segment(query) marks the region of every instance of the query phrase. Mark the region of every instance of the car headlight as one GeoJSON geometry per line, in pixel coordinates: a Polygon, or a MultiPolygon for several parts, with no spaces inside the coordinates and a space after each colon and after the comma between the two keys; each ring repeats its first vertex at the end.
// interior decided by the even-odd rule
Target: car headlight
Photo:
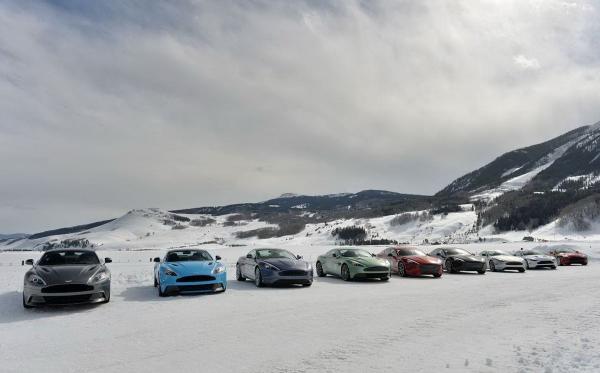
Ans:
{"type": "Polygon", "coordinates": [[[308,263],[307,264],[307,271],[312,271],[313,269],[312,264],[308,263]]]}
{"type": "Polygon", "coordinates": [[[419,264],[415,261],[410,259],[406,259],[407,263],[413,265],[417,265],[419,264]]]}
{"type": "Polygon", "coordinates": [[[225,272],[226,268],[224,265],[218,265],[217,267],[216,265],[212,272],[213,274],[217,274],[225,272]]]}
{"type": "Polygon", "coordinates": [[[351,262],[352,266],[357,267],[364,267],[364,265],[357,262],[351,262]]]}
{"type": "Polygon", "coordinates": [[[275,266],[268,263],[263,263],[263,267],[268,270],[276,271],[280,271],[278,270],[280,269],[275,266]]]}
{"type": "Polygon", "coordinates": [[[92,277],[90,279],[88,282],[89,283],[98,283],[106,281],[110,279],[110,274],[105,271],[103,271],[96,274],[92,277]]]}
{"type": "Polygon", "coordinates": [[[29,284],[35,286],[46,286],[46,282],[40,277],[34,274],[33,274],[29,276],[28,281],[29,284]]]}
{"type": "Polygon", "coordinates": [[[168,276],[178,276],[178,274],[172,270],[168,268],[167,267],[164,271],[164,274],[168,276]]]}

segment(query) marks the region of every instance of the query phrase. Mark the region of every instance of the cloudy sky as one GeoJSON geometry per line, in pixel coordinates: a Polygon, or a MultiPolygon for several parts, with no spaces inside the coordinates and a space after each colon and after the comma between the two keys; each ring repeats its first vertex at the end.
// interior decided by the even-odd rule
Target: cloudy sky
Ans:
{"type": "Polygon", "coordinates": [[[424,194],[435,193],[453,179],[484,164],[504,152],[551,138],[568,130],[600,121],[600,5],[595,1],[518,0],[456,1],[263,0],[167,1],[50,1],[7,0],[0,2],[0,233],[31,232],[119,216],[133,207],[179,208],[263,200],[287,192],[317,194],[377,189],[424,194]]]}

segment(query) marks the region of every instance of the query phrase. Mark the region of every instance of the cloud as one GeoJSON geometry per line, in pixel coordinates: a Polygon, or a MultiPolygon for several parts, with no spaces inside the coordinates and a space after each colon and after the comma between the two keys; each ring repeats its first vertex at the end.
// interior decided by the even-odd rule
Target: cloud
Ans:
{"type": "Polygon", "coordinates": [[[117,216],[130,208],[153,206],[177,208],[266,199],[284,192],[325,193],[377,188],[413,193],[433,193],[458,176],[489,161],[503,152],[549,138],[577,126],[600,120],[600,26],[597,4],[585,0],[566,7],[561,1],[384,1],[163,1],[41,2],[12,0],[0,3],[0,176],[0,193],[7,206],[30,206],[34,209],[0,208],[0,231],[31,231],[117,216]],[[520,70],[539,66],[535,74],[523,74],[520,70]]]}

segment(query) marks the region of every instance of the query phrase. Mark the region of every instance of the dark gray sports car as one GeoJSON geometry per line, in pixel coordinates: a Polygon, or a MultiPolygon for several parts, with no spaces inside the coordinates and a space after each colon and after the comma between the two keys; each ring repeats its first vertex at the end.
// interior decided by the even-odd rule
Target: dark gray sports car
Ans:
{"type": "Polygon", "coordinates": [[[236,265],[236,277],[238,281],[244,281],[247,279],[252,279],[258,288],[266,284],[285,285],[299,284],[305,286],[311,286],[313,281],[313,270],[312,265],[303,260],[301,256],[296,256],[287,250],[277,249],[265,249],[251,250],[245,257],[240,257],[236,265]]]}
{"type": "Polygon", "coordinates": [[[109,269],[103,264],[112,262],[110,258],[105,258],[104,263],[101,262],[95,251],[83,249],[53,249],[44,253],[36,264],[31,258],[24,263],[34,266],[27,271],[24,278],[23,305],[26,308],[43,305],[59,305],[89,303],[108,303],[110,299],[110,284],[111,278],[109,269]]]}
{"type": "Polygon", "coordinates": [[[448,273],[458,273],[464,271],[475,271],[480,274],[486,274],[486,263],[484,259],[473,254],[463,249],[457,248],[439,248],[432,251],[429,255],[443,259],[444,267],[448,273]]]}

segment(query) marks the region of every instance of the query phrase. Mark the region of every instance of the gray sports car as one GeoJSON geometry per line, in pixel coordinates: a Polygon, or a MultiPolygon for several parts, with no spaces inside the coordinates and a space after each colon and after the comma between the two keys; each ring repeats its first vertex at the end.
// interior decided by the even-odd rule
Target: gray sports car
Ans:
{"type": "Polygon", "coordinates": [[[110,299],[110,284],[111,278],[109,270],[104,263],[111,263],[112,259],[106,258],[102,264],[95,251],[83,249],[53,249],[44,253],[36,264],[31,258],[24,263],[34,266],[27,271],[24,277],[23,306],[27,308],[43,305],[59,305],[89,303],[108,303],[110,299]]]}
{"type": "Polygon", "coordinates": [[[244,281],[247,279],[252,279],[257,287],[261,287],[266,284],[281,285],[286,285],[299,284],[303,286],[311,286],[313,281],[313,269],[311,264],[303,260],[301,256],[296,256],[287,250],[277,249],[265,249],[251,250],[246,256],[239,258],[236,267],[236,277],[238,281],[244,281]]]}

